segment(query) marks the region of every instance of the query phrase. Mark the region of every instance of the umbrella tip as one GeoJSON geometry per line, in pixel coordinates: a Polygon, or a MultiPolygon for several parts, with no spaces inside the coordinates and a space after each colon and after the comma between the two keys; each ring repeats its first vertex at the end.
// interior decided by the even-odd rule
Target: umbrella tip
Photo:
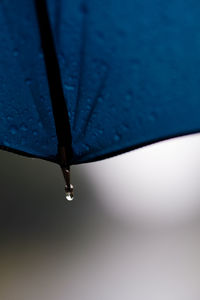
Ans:
{"type": "Polygon", "coordinates": [[[74,198],[73,186],[70,181],[70,167],[67,161],[67,152],[66,147],[62,146],[58,147],[59,155],[60,164],[63,174],[65,181],[65,196],[67,201],[72,201],[74,198]]]}

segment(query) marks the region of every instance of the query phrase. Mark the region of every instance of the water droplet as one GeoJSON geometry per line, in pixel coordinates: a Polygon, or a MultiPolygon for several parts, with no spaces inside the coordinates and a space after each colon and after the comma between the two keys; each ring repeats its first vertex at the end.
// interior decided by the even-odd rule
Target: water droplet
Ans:
{"type": "Polygon", "coordinates": [[[30,85],[32,81],[30,78],[27,78],[25,81],[27,85],[30,85]]]}
{"type": "Polygon", "coordinates": [[[13,54],[13,56],[17,57],[19,54],[19,53],[18,49],[14,49],[13,54]]]}
{"type": "Polygon", "coordinates": [[[126,124],[122,124],[122,128],[125,132],[126,131],[129,129],[129,126],[126,124]]]}
{"type": "Polygon", "coordinates": [[[74,86],[66,84],[64,84],[65,89],[69,91],[73,91],[74,90],[74,86]]]}
{"type": "Polygon", "coordinates": [[[73,201],[74,197],[73,190],[73,185],[69,184],[71,185],[67,187],[66,185],[65,188],[65,196],[67,201],[73,201]]]}
{"type": "Polygon", "coordinates": [[[73,201],[74,198],[73,197],[71,193],[70,192],[66,192],[66,200],[69,201],[73,201]]]}
{"type": "Polygon", "coordinates": [[[126,99],[127,101],[131,101],[133,98],[133,92],[132,91],[128,91],[126,95],[126,99]]]}
{"type": "Polygon", "coordinates": [[[149,121],[154,122],[155,122],[156,118],[156,114],[157,113],[153,112],[149,115],[149,118],[148,116],[149,121]]]}
{"type": "Polygon", "coordinates": [[[6,140],[2,143],[7,147],[10,147],[10,143],[6,140]]]}
{"type": "Polygon", "coordinates": [[[87,101],[90,105],[92,103],[92,99],[90,98],[88,98],[87,101]]]}
{"type": "Polygon", "coordinates": [[[83,145],[84,150],[87,152],[89,152],[90,148],[86,143],[85,145],[83,145]]]}
{"type": "MultiPolygon", "coordinates": [[[[86,106],[87,110],[90,110],[91,108],[92,100],[93,99],[89,98],[87,100],[87,105],[86,106]]],[[[83,112],[84,114],[84,111],[83,112]]]]}
{"type": "Polygon", "coordinates": [[[52,116],[52,111],[50,107],[48,110],[48,114],[51,118],[52,116]]]}
{"type": "Polygon", "coordinates": [[[24,125],[21,125],[20,129],[25,132],[26,130],[27,132],[27,126],[23,124],[24,125]]]}
{"type": "Polygon", "coordinates": [[[12,121],[14,119],[10,116],[7,116],[7,121],[12,121]]]}
{"type": "Polygon", "coordinates": [[[98,102],[101,103],[103,102],[103,98],[102,97],[98,97],[98,102]]]}
{"type": "Polygon", "coordinates": [[[37,136],[38,134],[38,133],[35,129],[33,132],[33,136],[37,136]]]}
{"type": "Polygon", "coordinates": [[[10,130],[11,134],[14,135],[18,132],[17,131],[15,127],[11,127],[10,130]]]}
{"type": "Polygon", "coordinates": [[[115,134],[114,137],[114,141],[118,142],[120,140],[120,136],[117,134],[115,134]]]}
{"type": "Polygon", "coordinates": [[[43,53],[40,51],[38,55],[40,60],[41,59],[43,58],[43,53]]]}
{"type": "Polygon", "coordinates": [[[51,136],[52,141],[55,142],[57,138],[55,137],[57,136],[51,136]]]}
{"type": "Polygon", "coordinates": [[[103,134],[103,130],[102,129],[98,129],[97,132],[97,134],[102,135],[103,134]]]}

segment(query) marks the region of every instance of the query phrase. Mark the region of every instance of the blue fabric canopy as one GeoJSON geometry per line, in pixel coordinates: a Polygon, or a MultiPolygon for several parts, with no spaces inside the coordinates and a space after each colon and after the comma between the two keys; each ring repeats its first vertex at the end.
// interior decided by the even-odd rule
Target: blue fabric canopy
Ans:
{"type": "MultiPolygon", "coordinates": [[[[164,139],[200,131],[200,2],[196,0],[96,0],[46,0],[47,8],[61,77],[61,81],[69,117],[72,142],[72,156],[69,163],[74,164],[96,160],[107,157],[164,139]]],[[[0,6],[0,144],[2,148],[21,152],[25,154],[50,160],[57,161],[57,137],[43,51],[41,45],[41,38],[34,0],[1,0],[0,6]]]]}

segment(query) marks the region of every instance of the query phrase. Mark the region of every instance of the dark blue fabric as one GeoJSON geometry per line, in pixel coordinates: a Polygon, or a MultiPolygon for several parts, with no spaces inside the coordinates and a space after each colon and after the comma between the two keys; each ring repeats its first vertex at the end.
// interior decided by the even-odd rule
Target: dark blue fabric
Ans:
{"type": "MultiPolygon", "coordinates": [[[[171,137],[200,131],[200,2],[196,0],[96,0],[47,0],[48,7],[61,74],[65,97],[69,113],[72,135],[73,163],[85,162],[107,156],[146,144],[171,137]]],[[[0,115],[1,119],[0,132],[0,144],[46,158],[55,157],[57,143],[43,58],[40,47],[39,34],[32,1],[19,0],[11,1],[3,0],[0,4],[0,40],[1,44],[0,61],[0,115]]]]}
{"type": "Polygon", "coordinates": [[[48,158],[55,157],[57,152],[57,141],[48,86],[45,69],[43,55],[40,44],[40,38],[38,29],[34,3],[33,1],[17,0],[8,1],[4,0],[0,2],[0,145],[28,153],[29,154],[48,158]]]}

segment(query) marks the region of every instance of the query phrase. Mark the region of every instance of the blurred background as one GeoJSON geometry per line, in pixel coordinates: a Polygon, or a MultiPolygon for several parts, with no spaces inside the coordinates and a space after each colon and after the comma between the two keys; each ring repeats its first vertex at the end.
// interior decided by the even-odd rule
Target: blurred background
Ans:
{"type": "Polygon", "coordinates": [[[9,300],[45,300],[113,300],[200,300],[200,133],[162,142],[106,160],[72,167],[72,179],[75,189],[75,198],[73,202],[65,203],[64,182],[59,166],[37,159],[29,159],[1,151],[0,158],[0,299],[9,300]]]}

